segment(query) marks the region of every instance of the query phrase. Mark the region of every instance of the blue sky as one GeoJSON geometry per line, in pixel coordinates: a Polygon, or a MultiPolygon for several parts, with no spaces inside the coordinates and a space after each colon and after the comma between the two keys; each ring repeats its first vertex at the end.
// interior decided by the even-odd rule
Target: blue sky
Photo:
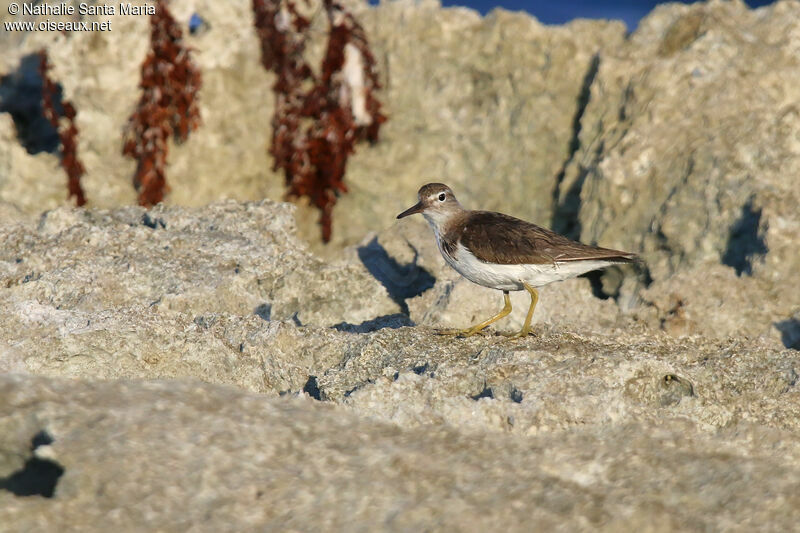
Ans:
{"type": "MultiPolygon", "coordinates": [[[[588,18],[606,18],[623,19],[631,30],[635,28],[639,20],[655,6],[663,2],[656,0],[440,0],[443,6],[466,6],[477,10],[484,14],[497,6],[510,10],[521,10],[528,11],[543,23],[552,24],[560,24],[579,17],[588,18]]],[[[747,4],[754,7],[770,4],[774,0],[746,0],[747,4]]],[[[684,3],[692,3],[692,0],[684,0],[684,3]]]]}

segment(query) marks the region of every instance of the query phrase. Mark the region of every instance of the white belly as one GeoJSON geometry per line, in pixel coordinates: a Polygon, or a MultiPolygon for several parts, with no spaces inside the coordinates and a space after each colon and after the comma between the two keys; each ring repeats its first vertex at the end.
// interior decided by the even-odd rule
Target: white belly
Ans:
{"type": "Polygon", "coordinates": [[[533,287],[539,287],[554,282],[569,279],[590,271],[613,265],[614,261],[595,260],[587,261],[559,262],[537,265],[524,265],[516,264],[502,265],[487,263],[479,260],[459,242],[452,258],[442,250],[442,254],[448,264],[463,276],[474,283],[491,288],[508,291],[524,290],[523,281],[533,287]]]}

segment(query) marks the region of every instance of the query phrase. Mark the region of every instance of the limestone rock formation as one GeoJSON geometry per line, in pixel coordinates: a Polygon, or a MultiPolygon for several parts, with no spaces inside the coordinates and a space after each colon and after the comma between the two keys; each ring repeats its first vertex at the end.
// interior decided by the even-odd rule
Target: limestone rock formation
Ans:
{"type": "MultiPolygon", "coordinates": [[[[270,76],[261,69],[247,1],[173,0],[170,6],[183,24],[196,12],[208,24],[190,38],[204,73],[203,128],[170,155],[170,201],[147,211],[133,206],[132,165],[121,157],[118,136],[130,110],[146,41],[146,18],[114,17],[112,32],[90,34],[0,33],[0,110],[25,111],[25,57],[47,44],[56,77],[77,107],[89,210],[65,206],[66,182],[53,153],[29,154],[9,113],[0,112],[0,527],[17,530],[415,530],[556,529],[604,531],[792,530],[800,519],[800,324],[798,179],[798,2],[785,1],[754,11],[735,0],[660,7],[627,39],[620,23],[580,21],[549,28],[524,15],[497,11],[487,16],[426,2],[348,3],[364,23],[385,77],[384,101],[390,117],[380,143],[357,151],[347,175],[351,190],[336,206],[333,246],[321,249],[313,211],[280,202],[282,178],[271,173],[267,153],[270,76]],[[440,327],[465,327],[501,308],[500,292],[470,284],[445,265],[422,218],[392,219],[415,200],[419,184],[433,180],[451,183],[465,207],[502,210],[597,244],[640,252],[645,264],[543,287],[530,339],[508,339],[494,333],[519,327],[529,301],[523,293],[513,295],[514,313],[482,335],[464,339],[437,334],[440,327]]],[[[0,19],[7,20],[7,1],[0,0],[0,19]]]]}
{"type": "MultiPolygon", "coordinates": [[[[334,244],[357,244],[367,231],[382,231],[423,182],[439,180],[451,183],[463,198],[548,223],[554,181],[568,155],[576,100],[596,52],[621,43],[625,29],[621,23],[579,21],[564,27],[546,27],[527,15],[499,10],[484,18],[467,9],[441,9],[437,2],[400,1],[371,8],[360,2],[347,3],[365,26],[386,87],[379,95],[390,117],[376,147],[360,147],[348,166],[346,181],[352,192],[342,197],[335,211],[334,244]]],[[[173,190],[167,202],[198,207],[223,197],[243,200],[282,199],[283,177],[272,172],[267,150],[273,96],[270,90],[273,78],[261,68],[249,1],[175,1],[169,5],[177,20],[186,25],[194,12],[208,22],[208,30],[185,36],[203,73],[204,84],[199,96],[203,125],[188,142],[169,151],[168,180],[173,190]]],[[[79,150],[88,171],[83,180],[91,205],[105,207],[135,204],[131,181],[135,164],[121,156],[121,132],[136,101],[139,68],[148,42],[148,18],[131,16],[96,16],[97,20],[112,20],[112,32],[32,32],[0,58],[0,73],[17,71],[24,57],[44,46],[48,48],[55,78],[62,82],[66,97],[75,103],[81,135],[79,150]]],[[[0,174],[0,195],[31,211],[66,203],[62,176],[55,171],[42,175],[37,160],[53,158],[46,154],[24,158],[0,174]],[[46,184],[47,194],[22,188],[20,182],[46,184]]],[[[317,215],[312,208],[300,207],[299,225],[303,236],[318,244],[317,215]]],[[[320,27],[310,52],[320,54],[324,36],[322,20],[314,20],[320,27]]],[[[14,43],[14,34],[2,37],[14,43]]]]}
{"type": "Polygon", "coordinates": [[[347,388],[379,367],[382,372],[348,395],[325,396],[345,406],[315,404],[307,397],[278,399],[190,381],[67,381],[20,375],[0,377],[0,520],[13,531],[60,527],[92,531],[154,527],[166,529],[239,530],[248,528],[309,529],[323,523],[335,531],[356,526],[389,530],[442,528],[470,530],[499,525],[513,531],[526,531],[531,522],[575,529],[706,529],[753,522],[753,529],[791,528],[798,518],[797,478],[800,473],[796,355],[766,352],[756,346],[653,343],[652,338],[624,346],[613,341],[555,334],[534,347],[483,338],[461,341],[457,350],[446,340],[430,346],[430,336],[407,328],[360,335],[332,332],[332,337],[367,337],[359,352],[345,357],[335,372],[322,380],[322,388],[332,392],[337,378],[347,388]],[[405,360],[385,352],[391,347],[408,346],[405,360]]]}
{"type": "Polygon", "coordinates": [[[724,336],[739,334],[764,335],[774,321],[786,320],[800,308],[800,285],[791,281],[800,269],[800,219],[797,208],[800,201],[800,118],[796,103],[800,98],[800,59],[798,55],[798,2],[782,2],[754,11],[739,2],[713,2],[661,7],[648,16],[624,45],[604,52],[581,121],[580,144],[559,187],[559,206],[556,227],[588,242],[641,251],[646,258],[653,283],[645,297],[663,309],[680,307],[689,324],[679,331],[724,336]],[[708,326],[700,323],[716,314],[726,317],[708,326]]]}
{"type": "Polygon", "coordinates": [[[3,275],[6,282],[3,300],[30,301],[55,309],[70,309],[90,313],[139,305],[154,309],[166,309],[190,314],[217,313],[251,314],[255,311],[265,318],[292,319],[299,323],[330,326],[342,321],[355,323],[396,312],[400,309],[379,282],[359,263],[326,263],[311,255],[304,244],[296,238],[291,205],[268,202],[245,204],[229,201],[211,205],[201,210],[160,206],[150,210],[134,206],[111,211],[62,208],[44,213],[36,224],[20,224],[8,227],[2,238],[3,275]]]}
{"type": "Polygon", "coordinates": [[[221,203],[198,209],[162,206],[149,211],[134,207],[106,210],[56,209],[34,220],[2,227],[0,356],[6,376],[0,379],[0,520],[18,529],[61,527],[96,530],[112,527],[219,528],[305,528],[321,520],[335,529],[348,522],[386,529],[469,528],[492,523],[523,531],[531,519],[584,527],[632,528],[656,519],[671,529],[736,523],[753,516],[781,525],[797,520],[796,477],[800,468],[798,354],[770,340],[675,338],[611,303],[580,294],[581,279],[549,293],[565,308],[544,310],[531,339],[516,340],[490,335],[458,340],[413,323],[408,314],[430,322],[472,318],[451,302],[471,301],[432,258],[424,226],[400,226],[397,235],[377,235],[333,265],[308,254],[296,239],[290,206],[265,201],[257,204],[221,203]],[[70,383],[30,375],[76,377],[70,383]],[[416,258],[409,242],[420,242],[416,258]]]}

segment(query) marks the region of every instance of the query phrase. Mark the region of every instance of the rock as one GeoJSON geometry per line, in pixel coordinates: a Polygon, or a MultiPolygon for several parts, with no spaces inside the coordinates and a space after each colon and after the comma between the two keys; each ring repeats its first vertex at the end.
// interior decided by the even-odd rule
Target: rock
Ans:
{"type": "MultiPolygon", "coordinates": [[[[402,374],[436,377],[448,397],[469,398],[490,392],[493,398],[532,397],[532,377],[556,376],[568,356],[576,366],[600,356],[608,368],[593,362],[589,370],[600,376],[617,376],[593,392],[594,401],[609,405],[620,401],[617,385],[638,374],[657,380],[671,374],[691,382],[695,391],[710,387],[718,372],[733,372],[727,379],[738,382],[762,378],[724,359],[716,366],[710,363],[729,342],[745,346],[742,362],[782,366],[779,372],[790,377],[795,358],[770,336],[679,342],[658,332],[660,325],[648,306],[625,314],[612,301],[592,297],[586,280],[579,279],[544,287],[535,325],[536,338],[514,341],[490,334],[462,340],[436,334],[430,327],[465,326],[498,310],[499,293],[458,280],[443,262],[426,227],[414,221],[368,239],[361,247],[349,250],[340,262],[327,264],[313,257],[295,237],[291,206],[269,202],[242,204],[228,201],[199,209],[160,206],[148,211],[135,207],[108,210],[61,208],[45,213],[35,225],[23,222],[0,230],[0,284],[5,287],[0,299],[5,314],[0,339],[9,349],[8,370],[98,379],[197,378],[271,394],[303,390],[312,380],[320,398],[345,403],[388,380],[390,384],[402,374]],[[692,365],[699,357],[705,362],[703,373],[692,365]]],[[[517,315],[496,326],[501,331],[515,329],[528,304],[524,297],[517,315]]],[[[713,320],[695,316],[675,310],[672,319],[713,325],[713,320]]],[[[516,428],[525,427],[526,416],[516,414],[516,428]]],[[[575,388],[584,379],[597,380],[577,372],[575,388]]],[[[709,422],[698,412],[698,421],[709,422]]]]}
{"type": "Polygon", "coordinates": [[[555,227],[606,246],[643,251],[653,283],[648,296],[662,311],[674,294],[695,326],[672,328],[676,333],[699,333],[723,338],[735,334],[779,336],[772,324],[778,317],[788,317],[800,309],[800,285],[790,282],[800,267],[800,223],[796,207],[800,202],[800,181],[790,178],[800,173],[800,119],[794,103],[800,98],[796,19],[800,14],[798,3],[780,2],[758,10],[750,10],[741,2],[713,2],[658,8],[643,21],[625,45],[604,50],[581,121],[580,144],[559,187],[561,222],[555,227]]]}
{"type": "Polygon", "coordinates": [[[800,474],[800,292],[794,280],[798,266],[797,169],[796,3],[784,2],[753,12],[737,1],[660,7],[626,40],[620,23],[578,22],[547,28],[524,15],[496,11],[486,17],[429,3],[348,4],[365,24],[385,76],[388,122],[378,145],[358,148],[347,177],[351,189],[334,212],[335,243],[320,256],[313,211],[263,199],[282,195],[282,177],[272,174],[266,152],[270,76],[261,70],[247,4],[175,1],[169,5],[182,25],[196,12],[209,26],[188,38],[204,70],[203,129],[170,154],[171,198],[150,211],[133,206],[132,163],[119,157],[118,133],[128,116],[147,35],[147,18],[117,16],[112,33],[3,35],[1,100],[31,81],[15,70],[26,55],[49,44],[55,73],[77,110],[91,209],[65,207],[65,182],[54,153],[27,153],[8,114],[0,114],[0,522],[9,530],[423,530],[548,529],[589,530],[790,530],[800,519],[797,479],[800,474]],[[496,333],[519,329],[529,301],[524,292],[512,295],[514,313],[482,334],[466,339],[440,335],[437,328],[468,326],[500,310],[501,293],[465,282],[443,262],[430,230],[419,217],[394,221],[424,181],[449,181],[466,207],[507,211],[600,245],[641,252],[647,264],[542,287],[531,338],[510,340],[496,333]]]}
{"type": "Polygon", "coordinates": [[[436,326],[470,323],[470,310],[491,311],[496,304],[483,289],[450,279],[427,228],[414,220],[367,239],[335,263],[322,263],[296,239],[290,206],[267,201],[244,204],[228,201],[201,208],[54,209],[33,223],[23,219],[0,228],[0,310],[0,356],[5,374],[0,376],[0,521],[13,529],[108,528],[138,529],[154,523],[204,529],[308,529],[310,522],[371,528],[467,528],[486,523],[522,531],[531,521],[623,529],[657,518],[664,523],[714,525],[770,514],[770,524],[797,520],[793,481],[800,468],[798,354],[766,337],[716,341],[700,336],[677,339],[662,332],[644,308],[625,314],[612,301],[592,298],[582,279],[544,289],[534,337],[513,340],[490,334],[464,339],[441,335],[418,319],[436,326]],[[776,516],[770,494],[790,502],[776,516]]]}
{"type": "Polygon", "coordinates": [[[781,340],[781,331],[777,323],[799,304],[791,296],[792,288],[787,287],[785,283],[773,284],[763,279],[737,276],[731,268],[714,262],[683,270],[671,276],[667,280],[655,282],[642,293],[642,297],[648,302],[648,306],[635,310],[641,320],[651,320],[653,325],[660,324],[664,330],[678,336],[696,334],[709,338],[762,337],[777,345],[792,347],[781,340]]]}
{"type": "MultiPolygon", "coordinates": [[[[468,9],[441,9],[437,2],[400,1],[371,7],[361,1],[346,3],[366,28],[386,88],[379,95],[390,118],[381,132],[381,141],[373,147],[361,145],[349,162],[346,181],[351,192],[341,197],[334,213],[334,246],[319,247],[318,212],[302,203],[297,211],[300,233],[321,253],[334,253],[344,244],[357,244],[367,231],[380,231],[393,223],[393,216],[412,202],[419,186],[428,181],[447,181],[462,199],[547,223],[551,216],[554,181],[568,156],[576,101],[593,58],[602,48],[618,46],[624,39],[624,26],[621,22],[578,21],[564,27],[544,26],[528,15],[497,10],[485,18],[468,9]]],[[[184,30],[184,35],[203,74],[204,85],[199,95],[203,125],[185,144],[170,147],[168,162],[169,204],[200,206],[224,197],[241,200],[282,199],[284,176],[274,173],[267,149],[269,142],[273,76],[261,67],[250,2],[174,1],[168,6],[184,30]],[[190,35],[187,25],[194,12],[208,22],[208,30],[190,35]]],[[[25,76],[37,76],[23,58],[45,46],[49,51],[53,75],[78,110],[79,154],[88,172],[82,179],[91,206],[108,207],[135,204],[135,193],[131,184],[135,163],[121,155],[121,133],[136,103],[140,67],[149,42],[148,16],[86,16],[86,20],[111,20],[112,32],[34,32],[21,39],[3,35],[9,42],[0,61],[0,74],[25,70],[25,76]]],[[[0,198],[10,198],[28,212],[66,204],[65,179],[48,154],[17,158],[0,175],[0,198]],[[40,173],[41,159],[52,165],[50,173],[40,173]],[[43,190],[30,189],[34,182],[43,190]]],[[[325,33],[324,12],[315,8],[315,39],[309,46],[311,56],[320,57],[325,33]]]]}
{"type": "Polygon", "coordinates": [[[796,312],[794,316],[780,321],[775,324],[776,328],[780,331],[783,344],[788,348],[792,348],[796,350],[800,350],[800,312],[796,312]]]}
{"type": "Polygon", "coordinates": [[[193,316],[211,313],[234,313],[246,316],[256,312],[265,319],[293,319],[299,323],[329,326],[343,322],[355,324],[399,311],[399,307],[361,263],[325,263],[311,255],[296,235],[291,206],[267,201],[245,204],[230,202],[217,203],[201,210],[163,206],[147,211],[136,206],[111,211],[61,208],[45,213],[36,225],[10,226],[1,234],[2,250],[0,258],[5,287],[2,300],[24,306],[20,312],[34,320],[59,321],[59,309],[89,313],[133,307],[173,310],[193,316]]]}
{"type": "Polygon", "coordinates": [[[23,373],[27,371],[22,355],[16,350],[4,342],[0,342],[0,374],[7,373],[23,373]]]}
{"type": "MultiPolygon", "coordinates": [[[[0,376],[0,457],[16,456],[22,460],[0,462],[0,520],[11,530],[41,530],[55,527],[88,531],[148,528],[215,530],[268,529],[356,529],[421,530],[438,527],[468,530],[499,526],[508,531],[527,531],[532,521],[548,528],[627,530],[656,526],[658,530],[709,528],[748,521],[789,530],[798,518],[797,480],[800,454],[793,432],[743,422],[712,433],[662,407],[658,422],[583,424],[566,430],[541,431],[519,440],[501,432],[470,435],[446,426],[397,425],[365,418],[345,409],[305,399],[271,399],[225,387],[189,382],[90,382],[17,376],[0,376]]],[[[483,409],[498,400],[463,400],[475,405],[473,420],[480,420],[483,409]]]]}
{"type": "Polygon", "coordinates": [[[32,217],[43,209],[54,208],[65,203],[67,196],[66,184],[68,179],[60,168],[58,159],[54,154],[42,153],[32,157],[17,140],[17,136],[11,115],[7,113],[0,113],[0,220],[11,223],[24,213],[32,217]]]}

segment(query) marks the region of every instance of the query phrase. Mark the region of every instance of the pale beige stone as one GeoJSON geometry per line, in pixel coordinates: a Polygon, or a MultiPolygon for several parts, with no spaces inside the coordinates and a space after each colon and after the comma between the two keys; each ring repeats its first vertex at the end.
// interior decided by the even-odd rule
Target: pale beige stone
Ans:
{"type": "Polygon", "coordinates": [[[65,529],[85,531],[414,530],[787,531],[798,524],[800,464],[800,301],[798,286],[797,112],[798,2],[783,2],[752,12],[739,1],[661,6],[625,41],[620,23],[584,22],[548,28],[524,15],[498,11],[486,17],[428,2],[389,2],[375,8],[351,3],[373,41],[385,80],[388,122],[380,144],[360,147],[347,178],[351,188],[335,211],[335,241],[320,260],[314,211],[262,199],[279,199],[284,187],[266,155],[271,77],[260,68],[248,4],[175,0],[170,5],[182,25],[195,10],[210,22],[210,30],[188,38],[204,70],[203,129],[170,155],[171,198],[149,212],[133,206],[132,163],[120,157],[118,135],[136,98],[137,69],[146,45],[147,20],[130,17],[106,35],[1,35],[0,71],[15,69],[21,57],[49,43],[55,73],[78,108],[91,209],[66,208],[65,179],[53,154],[28,155],[17,143],[10,117],[0,114],[0,527],[20,531],[65,529]],[[422,218],[392,219],[413,202],[419,184],[436,180],[450,183],[467,208],[500,210],[549,226],[580,230],[584,241],[642,252],[647,270],[610,271],[593,290],[587,278],[542,287],[531,338],[511,340],[495,333],[518,329],[529,301],[524,293],[513,294],[514,314],[481,335],[466,339],[438,335],[436,328],[467,326],[500,310],[502,293],[470,284],[445,265],[422,218]],[[14,495],[10,478],[34,458],[63,467],[53,498],[14,495]],[[765,243],[750,255],[751,274],[726,266],[729,238],[746,208],[762,214],[743,241],[765,243]]]}

